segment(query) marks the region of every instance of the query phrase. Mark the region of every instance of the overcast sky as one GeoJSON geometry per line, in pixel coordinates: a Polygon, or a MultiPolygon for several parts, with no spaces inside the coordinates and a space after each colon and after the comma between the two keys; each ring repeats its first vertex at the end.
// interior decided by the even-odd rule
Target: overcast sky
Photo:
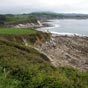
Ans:
{"type": "Polygon", "coordinates": [[[88,0],[0,0],[0,14],[3,13],[1,14],[6,13],[28,13],[36,11],[49,11],[61,13],[87,13],[88,15],[88,0]]]}

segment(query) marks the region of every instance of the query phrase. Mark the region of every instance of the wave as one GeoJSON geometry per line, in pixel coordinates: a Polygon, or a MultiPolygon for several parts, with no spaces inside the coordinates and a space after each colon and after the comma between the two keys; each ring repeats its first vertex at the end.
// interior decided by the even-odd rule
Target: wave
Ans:
{"type": "Polygon", "coordinates": [[[72,33],[62,32],[58,32],[50,31],[50,34],[51,32],[53,36],[62,36],[60,35],[65,36],[67,35],[68,36],[84,36],[86,35],[81,35],[76,33],[72,33]]]}
{"type": "Polygon", "coordinates": [[[60,25],[56,24],[54,25],[55,29],[57,27],[62,27],[60,25]]]}

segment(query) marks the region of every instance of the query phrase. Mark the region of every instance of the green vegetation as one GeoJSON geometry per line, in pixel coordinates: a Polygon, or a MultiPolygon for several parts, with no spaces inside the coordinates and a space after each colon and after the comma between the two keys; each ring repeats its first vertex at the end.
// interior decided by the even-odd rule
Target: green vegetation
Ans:
{"type": "Polygon", "coordinates": [[[46,33],[32,29],[24,29],[10,28],[0,28],[0,37],[6,40],[14,42],[19,44],[24,45],[24,41],[25,41],[29,44],[32,45],[36,44],[41,45],[42,43],[50,40],[50,36],[51,34],[46,33]]]}
{"type": "Polygon", "coordinates": [[[60,13],[46,12],[33,12],[35,13],[25,14],[17,14],[13,15],[15,14],[10,14],[0,15],[0,26],[5,25],[5,26],[8,25],[13,25],[23,23],[21,24],[30,23],[37,23],[37,20],[42,20],[55,19],[62,19],[66,18],[66,19],[70,18],[77,19],[87,19],[88,17],[88,15],[86,14],[68,14],[60,13]]]}
{"type": "Polygon", "coordinates": [[[24,29],[20,28],[22,29],[18,28],[20,29],[14,28],[0,28],[0,34],[6,34],[10,35],[8,34],[12,35],[25,34],[33,34],[37,33],[37,31],[32,29],[24,29]]]}
{"type": "Polygon", "coordinates": [[[59,14],[50,12],[35,12],[30,14],[32,15],[32,16],[37,18],[38,19],[46,19],[44,20],[57,18],[59,17],[59,14]]]}
{"type": "Polygon", "coordinates": [[[36,18],[41,20],[54,19],[88,19],[88,14],[72,14],[66,13],[68,14],[63,13],[59,13],[49,12],[34,12],[29,15],[31,15],[36,18]]]}
{"type": "Polygon", "coordinates": [[[29,48],[22,45],[19,45],[3,39],[0,39],[0,88],[88,88],[88,72],[84,72],[78,71],[72,68],[67,67],[59,68],[55,68],[51,65],[49,60],[46,56],[34,49],[30,47],[29,48]]]}
{"type": "MultiPolygon", "coordinates": [[[[50,61],[48,57],[40,52],[31,47],[26,47],[23,40],[24,39],[26,40],[28,44],[33,45],[37,44],[41,45],[42,43],[47,41],[50,40],[50,34],[45,33],[37,31],[33,29],[25,29],[7,28],[0,28],[0,88],[88,88],[88,71],[86,72],[82,72],[72,68],[68,67],[62,67],[56,68],[52,66],[50,61]]],[[[0,15],[0,26],[3,27],[3,25],[11,25],[15,24],[24,23],[30,22],[37,23],[37,19],[42,19],[43,16],[43,19],[47,19],[58,17],[58,15],[57,14],[49,13],[32,13],[30,14],[13,15],[9,14],[5,15],[0,15]]]]}
{"type": "Polygon", "coordinates": [[[30,23],[37,23],[37,19],[34,17],[28,14],[27,15],[25,14],[14,15],[10,14],[5,14],[7,15],[0,15],[0,25],[5,25],[18,24],[23,23],[21,24],[30,23]]]}

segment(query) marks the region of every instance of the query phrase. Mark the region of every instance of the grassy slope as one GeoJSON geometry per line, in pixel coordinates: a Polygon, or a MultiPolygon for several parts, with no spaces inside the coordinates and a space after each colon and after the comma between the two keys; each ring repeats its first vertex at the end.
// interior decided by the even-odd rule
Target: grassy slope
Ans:
{"type": "Polygon", "coordinates": [[[2,35],[0,37],[0,88],[88,88],[88,72],[81,72],[68,67],[62,68],[55,68],[51,65],[49,60],[46,56],[34,49],[30,47],[29,48],[24,46],[25,45],[19,44],[18,46],[18,42],[19,40],[21,44],[21,37],[24,37],[28,42],[28,40],[32,43],[34,43],[36,39],[36,35],[41,41],[46,41],[44,40],[49,39],[49,35],[45,33],[39,32],[37,32],[33,30],[30,33],[30,30],[26,30],[25,28],[26,33],[29,33],[25,35],[25,33],[23,34],[22,30],[24,30],[25,29],[21,29],[20,33],[18,33],[18,29],[12,29],[14,30],[8,29],[0,29],[4,32],[3,33],[1,32],[2,35]],[[15,40],[14,42],[14,38],[16,38],[15,40]],[[16,30],[16,32],[13,31],[16,30]],[[9,33],[10,31],[10,35],[9,33]],[[5,31],[6,30],[8,31],[5,31]],[[19,35],[16,35],[17,34],[19,35]]]}
{"type": "Polygon", "coordinates": [[[43,42],[50,40],[50,34],[38,31],[37,31],[33,29],[24,29],[10,28],[0,28],[0,38],[6,39],[6,40],[18,43],[19,44],[24,44],[24,40],[26,40],[28,44],[32,44],[31,45],[35,44],[35,43],[38,39],[39,42],[36,44],[41,44],[43,42]]]}
{"type": "Polygon", "coordinates": [[[54,68],[50,63],[49,59],[47,57],[40,53],[36,50],[30,47],[21,46],[15,43],[10,42],[2,39],[0,39],[0,88],[88,88],[88,72],[81,72],[68,67],[62,68],[54,68]]]}
{"type": "Polygon", "coordinates": [[[0,24],[6,24],[4,25],[10,24],[8,25],[13,24],[27,23],[37,23],[37,19],[34,17],[28,14],[27,15],[25,14],[26,15],[21,14],[17,15],[5,14],[7,15],[0,15],[0,24]]]}
{"type": "MultiPolygon", "coordinates": [[[[26,86],[25,82],[29,79],[31,78],[29,77],[33,75],[29,75],[33,73],[32,72],[31,70],[33,70],[34,67],[34,70],[37,70],[37,69],[39,66],[40,64],[41,66],[42,67],[48,65],[46,61],[43,59],[47,59],[45,60],[49,61],[47,57],[37,51],[32,48],[27,49],[26,47],[22,46],[18,46],[17,44],[11,43],[7,41],[0,40],[0,88],[14,88],[16,86],[20,83],[19,87],[20,86],[22,85],[25,84],[25,86],[26,86]],[[23,84],[22,83],[22,79],[24,83],[23,84]]],[[[32,71],[34,72],[36,71],[32,71]]],[[[18,88],[17,86],[16,88],[18,88]]]]}

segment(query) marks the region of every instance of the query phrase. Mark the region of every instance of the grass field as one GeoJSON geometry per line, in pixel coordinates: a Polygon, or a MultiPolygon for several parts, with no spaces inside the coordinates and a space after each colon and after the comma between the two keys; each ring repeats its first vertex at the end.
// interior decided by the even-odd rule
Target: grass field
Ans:
{"type": "Polygon", "coordinates": [[[8,34],[12,35],[25,34],[34,34],[38,31],[31,29],[23,29],[11,28],[0,28],[0,34],[8,34]]]}

